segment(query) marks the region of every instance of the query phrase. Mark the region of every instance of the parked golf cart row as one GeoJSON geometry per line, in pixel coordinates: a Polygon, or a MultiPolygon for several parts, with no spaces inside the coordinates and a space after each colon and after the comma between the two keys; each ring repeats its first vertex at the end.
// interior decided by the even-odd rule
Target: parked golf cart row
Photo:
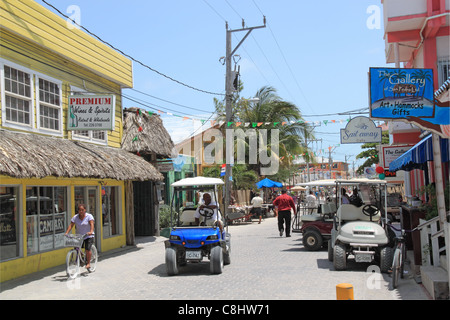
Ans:
{"type": "Polygon", "coordinates": [[[345,270],[347,266],[347,261],[350,256],[354,257],[355,262],[361,262],[370,263],[374,261],[378,262],[381,272],[386,272],[391,268],[393,251],[390,245],[390,230],[384,222],[387,221],[387,182],[383,180],[359,179],[350,180],[318,181],[302,185],[331,187],[335,188],[336,194],[335,202],[322,205],[321,213],[312,213],[300,216],[301,222],[300,231],[303,235],[303,245],[308,250],[318,250],[327,244],[328,250],[328,260],[332,261],[336,270],[345,270]],[[365,204],[359,207],[352,204],[342,204],[341,188],[350,186],[356,187],[365,204]],[[383,206],[384,218],[380,217],[383,206]]]}

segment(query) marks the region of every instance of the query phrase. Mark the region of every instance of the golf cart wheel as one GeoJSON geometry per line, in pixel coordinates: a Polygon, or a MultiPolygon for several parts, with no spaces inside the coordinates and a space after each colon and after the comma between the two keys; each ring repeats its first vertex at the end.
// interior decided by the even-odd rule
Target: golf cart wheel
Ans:
{"type": "Polygon", "coordinates": [[[176,250],[172,248],[166,248],[165,253],[165,262],[168,275],[171,276],[178,274],[177,257],[176,250]]]}
{"type": "Polygon", "coordinates": [[[393,258],[393,252],[391,247],[387,246],[385,247],[383,247],[380,252],[380,269],[382,273],[387,273],[392,266],[393,258]]]}
{"type": "Polygon", "coordinates": [[[222,273],[224,264],[223,249],[219,246],[214,246],[211,251],[210,264],[210,270],[212,274],[218,274],[222,273]]]}
{"type": "Polygon", "coordinates": [[[328,259],[331,263],[333,260],[333,249],[331,241],[332,241],[331,238],[328,242],[328,259]]]}
{"type": "Polygon", "coordinates": [[[339,243],[340,244],[335,244],[333,252],[333,256],[334,256],[333,260],[333,264],[336,270],[345,270],[346,268],[346,264],[347,260],[345,246],[339,243]]]}
{"type": "Polygon", "coordinates": [[[228,250],[227,252],[223,254],[224,265],[229,265],[231,262],[230,256],[230,252],[228,250]]]}
{"type": "Polygon", "coordinates": [[[306,249],[310,251],[316,251],[320,249],[323,243],[323,241],[322,237],[320,233],[314,230],[308,230],[303,236],[303,244],[306,249]]]}

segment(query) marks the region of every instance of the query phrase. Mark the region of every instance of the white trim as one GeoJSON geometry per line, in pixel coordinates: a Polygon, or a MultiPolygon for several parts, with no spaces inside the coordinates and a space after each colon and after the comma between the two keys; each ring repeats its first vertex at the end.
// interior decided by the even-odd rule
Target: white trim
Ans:
{"type": "Polygon", "coordinates": [[[63,118],[62,89],[63,82],[40,73],[35,73],[35,87],[36,109],[36,128],[38,132],[52,135],[57,136],[63,136],[64,128],[63,118]],[[59,105],[53,105],[45,102],[41,102],[39,94],[40,94],[39,83],[39,79],[45,80],[53,83],[59,85],[59,105]],[[46,128],[40,126],[40,110],[41,104],[47,106],[59,109],[59,119],[58,119],[60,126],[59,130],[55,130],[46,128]]]}
{"type": "Polygon", "coordinates": [[[30,131],[35,131],[35,118],[34,113],[35,109],[34,90],[33,92],[34,84],[34,71],[30,69],[4,59],[0,57],[0,78],[1,98],[2,126],[10,128],[23,130],[30,131]],[[5,65],[23,72],[29,74],[30,78],[30,83],[31,97],[27,98],[23,96],[13,94],[13,93],[7,95],[21,97],[21,99],[28,100],[30,101],[30,124],[21,124],[16,122],[8,121],[6,118],[6,99],[5,78],[4,69],[5,65]]]}

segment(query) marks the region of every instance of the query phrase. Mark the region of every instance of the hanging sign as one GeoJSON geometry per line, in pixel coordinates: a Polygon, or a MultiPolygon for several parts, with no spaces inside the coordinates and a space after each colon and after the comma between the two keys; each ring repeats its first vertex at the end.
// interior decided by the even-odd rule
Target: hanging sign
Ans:
{"type": "Polygon", "coordinates": [[[71,95],[69,97],[68,110],[69,108],[68,117],[68,130],[114,130],[115,118],[115,95],[71,95]]]}
{"type": "Polygon", "coordinates": [[[434,117],[434,100],[433,73],[433,69],[417,69],[395,68],[370,68],[369,74],[370,86],[370,117],[384,119],[408,119],[411,117],[416,117],[420,118],[427,117],[434,117]]]}
{"type": "Polygon", "coordinates": [[[352,119],[348,122],[345,128],[340,130],[341,144],[364,143],[376,143],[381,142],[382,134],[381,128],[377,128],[372,120],[367,117],[360,116],[352,119]]]}
{"type": "Polygon", "coordinates": [[[389,169],[389,167],[390,163],[396,159],[404,153],[410,149],[411,149],[412,145],[392,146],[384,146],[383,144],[382,148],[383,162],[383,168],[385,168],[389,169]]]}

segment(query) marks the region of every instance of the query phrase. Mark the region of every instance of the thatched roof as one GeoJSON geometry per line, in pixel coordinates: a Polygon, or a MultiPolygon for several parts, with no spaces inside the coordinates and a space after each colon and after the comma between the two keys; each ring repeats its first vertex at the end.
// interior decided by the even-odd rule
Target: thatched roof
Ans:
{"type": "Polygon", "coordinates": [[[135,108],[130,108],[128,109],[124,109],[124,120],[123,129],[122,148],[127,151],[144,155],[153,153],[163,157],[171,157],[174,148],[174,144],[169,134],[165,128],[159,115],[154,114],[150,115],[146,111],[135,108]]]}
{"type": "Polygon", "coordinates": [[[43,178],[49,176],[75,178],[74,177],[125,180],[149,180],[158,181],[163,179],[163,175],[149,163],[140,157],[121,149],[101,146],[60,138],[43,136],[35,134],[22,133],[5,130],[0,130],[0,174],[16,178],[43,178]]]}

